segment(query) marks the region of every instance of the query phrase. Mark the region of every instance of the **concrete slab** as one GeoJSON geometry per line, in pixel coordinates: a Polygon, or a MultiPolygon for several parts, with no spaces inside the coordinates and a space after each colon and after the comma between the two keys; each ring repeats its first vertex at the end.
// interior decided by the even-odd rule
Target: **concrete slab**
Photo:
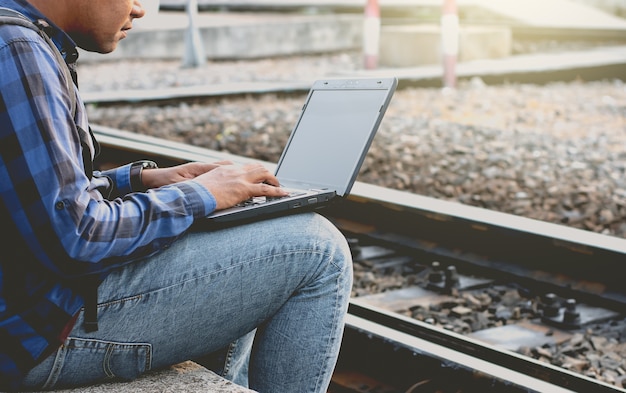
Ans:
{"type": "MultiPolygon", "coordinates": [[[[420,25],[390,25],[381,27],[379,62],[382,67],[410,67],[441,63],[441,30],[440,25],[428,24],[420,25]]],[[[457,60],[461,62],[483,59],[503,58],[510,55],[512,51],[512,34],[509,28],[502,26],[466,26],[460,26],[459,35],[459,49],[457,60]]]]}
{"type": "Polygon", "coordinates": [[[136,380],[129,382],[113,382],[73,389],[55,391],[59,393],[173,393],[204,393],[208,392],[217,393],[254,393],[254,391],[234,384],[201,366],[192,362],[185,362],[161,371],[148,373],[136,380]]]}
{"type": "Polygon", "coordinates": [[[548,344],[553,344],[562,343],[571,337],[571,334],[553,329],[542,325],[533,324],[532,322],[521,322],[514,325],[509,325],[482,330],[468,335],[470,337],[475,338],[501,348],[513,351],[518,351],[522,346],[539,347],[548,344]]]}
{"type": "MultiPolygon", "coordinates": [[[[497,0],[457,0],[457,5],[461,11],[473,7],[478,7],[501,15],[507,18],[529,26],[548,27],[602,28],[619,29],[626,29],[626,20],[612,15],[599,9],[572,0],[497,0]]],[[[363,0],[198,0],[199,7],[205,7],[235,9],[302,9],[321,8],[362,10],[366,4],[363,0]]],[[[402,9],[406,11],[423,7],[441,9],[444,0],[379,0],[379,5],[383,11],[390,9],[402,9]]],[[[160,0],[163,8],[183,8],[188,0],[160,0]]]]}
{"type": "Polygon", "coordinates": [[[526,26],[539,27],[587,29],[618,29],[626,31],[626,20],[612,15],[595,8],[567,0],[526,0],[522,1],[514,0],[470,0],[476,5],[508,17],[526,26]]]}
{"type": "MultiPolygon", "coordinates": [[[[362,17],[355,15],[292,15],[265,13],[238,13],[204,12],[198,16],[197,23],[206,57],[212,59],[246,59],[350,50],[360,46],[362,41],[362,17]]],[[[126,58],[143,58],[162,59],[183,58],[185,51],[185,42],[189,21],[185,13],[163,11],[149,19],[137,21],[137,25],[112,53],[105,55],[81,51],[80,56],[81,61],[96,61],[126,58]]]]}
{"type": "Polygon", "coordinates": [[[433,291],[427,290],[417,286],[413,286],[398,290],[389,291],[378,294],[363,296],[358,299],[364,303],[398,312],[404,312],[415,306],[420,306],[427,307],[432,304],[436,304],[453,298],[433,291]]]}
{"type": "MultiPolygon", "coordinates": [[[[604,79],[609,75],[614,78],[626,80],[626,46],[601,47],[588,50],[553,53],[512,56],[500,59],[487,59],[458,63],[456,67],[456,74],[458,79],[482,78],[486,83],[516,82],[525,83],[540,83],[563,80],[570,81],[576,78],[581,78],[585,80],[593,80],[604,79]]],[[[383,77],[392,75],[398,77],[401,85],[441,86],[442,70],[441,64],[428,66],[397,68],[380,68],[376,70],[356,72],[350,72],[351,76],[383,77]]]]}

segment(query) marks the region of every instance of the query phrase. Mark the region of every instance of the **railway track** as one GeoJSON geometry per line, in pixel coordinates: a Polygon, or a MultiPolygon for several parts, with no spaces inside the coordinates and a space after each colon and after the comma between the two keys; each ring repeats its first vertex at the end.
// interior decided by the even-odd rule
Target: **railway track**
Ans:
{"type": "MultiPolygon", "coordinates": [[[[620,266],[626,259],[626,240],[368,185],[357,182],[349,199],[318,211],[336,223],[350,241],[355,261],[355,282],[340,359],[329,393],[354,392],[560,392],[624,392],[626,332],[626,298],[620,266]]],[[[164,166],[192,160],[212,161],[226,159],[237,162],[251,161],[247,158],[106,128],[94,126],[94,131],[103,148],[98,165],[105,166],[150,157],[164,166]]]]}

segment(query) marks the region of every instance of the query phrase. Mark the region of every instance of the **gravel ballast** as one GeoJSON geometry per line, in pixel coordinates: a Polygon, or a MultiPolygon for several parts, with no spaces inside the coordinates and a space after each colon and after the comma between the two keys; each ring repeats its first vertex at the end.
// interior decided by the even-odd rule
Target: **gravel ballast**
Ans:
{"type": "MultiPolygon", "coordinates": [[[[613,236],[626,237],[626,84],[619,80],[557,82],[545,85],[511,84],[488,86],[478,78],[460,83],[456,90],[411,87],[397,91],[360,173],[359,181],[583,229],[613,236]]],[[[172,102],[159,105],[89,105],[89,115],[93,123],[276,162],[302,106],[304,94],[281,95],[269,94],[172,102]]],[[[80,64],[81,91],[91,92],[127,89],[151,89],[252,81],[312,81],[338,71],[344,73],[359,69],[360,56],[348,54],[233,62],[209,62],[200,68],[184,69],[175,61],[133,61],[80,64]]]]}

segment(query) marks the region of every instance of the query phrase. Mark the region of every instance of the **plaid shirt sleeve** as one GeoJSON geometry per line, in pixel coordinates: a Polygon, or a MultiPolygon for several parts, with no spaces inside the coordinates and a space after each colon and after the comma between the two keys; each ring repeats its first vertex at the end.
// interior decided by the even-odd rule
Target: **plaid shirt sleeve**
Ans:
{"type": "MultiPolygon", "coordinates": [[[[70,101],[64,80],[50,49],[36,34],[23,29],[19,39],[5,40],[0,35],[0,161],[0,208],[5,210],[10,217],[9,223],[0,223],[5,230],[14,231],[37,261],[58,274],[68,277],[105,271],[140,257],[150,255],[167,246],[188,229],[196,217],[203,217],[215,209],[215,200],[209,192],[192,180],[143,193],[129,193],[113,200],[105,199],[100,190],[113,186],[119,192],[129,192],[129,165],[104,173],[96,173],[92,180],[85,175],[80,141],[75,120],[68,108],[70,101]]],[[[76,118],[86,117],[84,105],[80,102],[76,118]]],[[[4,32],[19,27],[5,27],[4,32]]]]}

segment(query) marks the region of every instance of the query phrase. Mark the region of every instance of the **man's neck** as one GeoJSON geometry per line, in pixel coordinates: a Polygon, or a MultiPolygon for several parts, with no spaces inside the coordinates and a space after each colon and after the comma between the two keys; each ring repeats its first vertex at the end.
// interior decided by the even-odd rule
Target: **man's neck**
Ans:
{"type": "Polygon", "coordinates": [[[45,17],[51,21],[60,28],[64,30],[67,28],[66,20],[68,2],[65,0],[56,0],[52,1],[46,0],[25,0],[39,10],[45,17]]]}

